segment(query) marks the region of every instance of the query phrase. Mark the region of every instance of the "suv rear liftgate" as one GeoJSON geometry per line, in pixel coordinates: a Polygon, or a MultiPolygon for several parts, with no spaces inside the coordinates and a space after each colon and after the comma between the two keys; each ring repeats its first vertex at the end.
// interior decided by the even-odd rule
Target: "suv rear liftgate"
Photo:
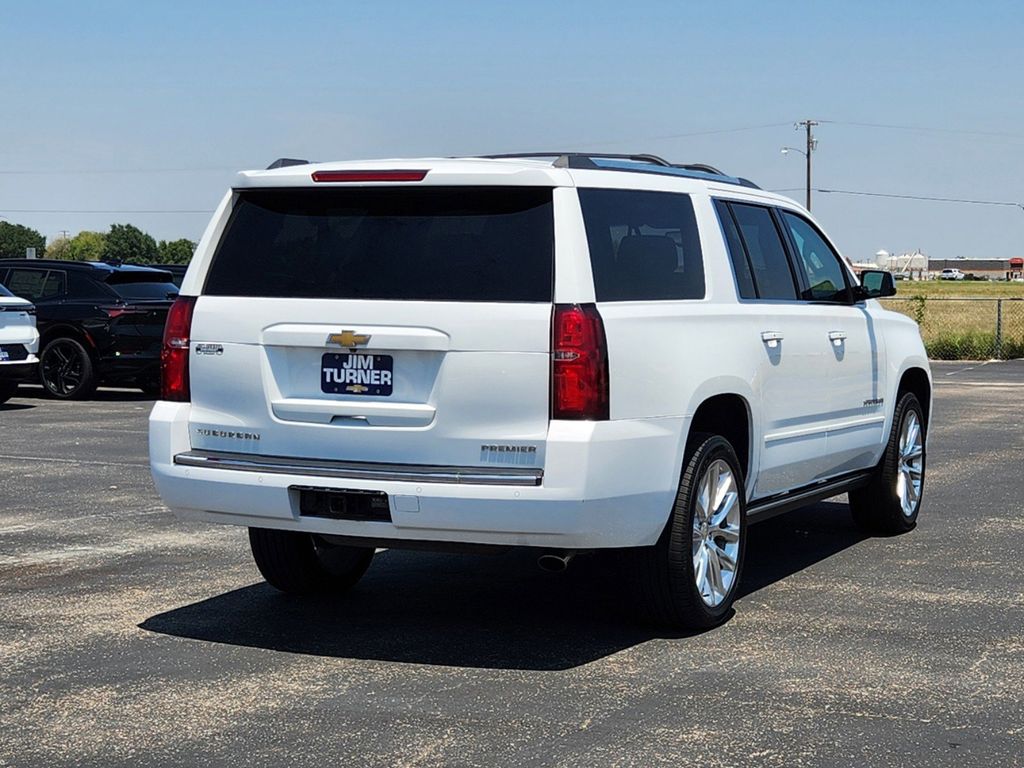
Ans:
{"type": "Polygon", "coordinates": [[[295,467],[298,474],[330,476],[341,465],[345,475],[447,482],[539,482],[548,426],[554,242],[551,187],[390,188],[272,189],[240,192],[212,262],[192,329],[190,451],[178,463],[234,462],[236,468],[271,471],[270,466],[295,467]],[[474,467],[500,470],[469,479],[465,473],[474,467]]]}

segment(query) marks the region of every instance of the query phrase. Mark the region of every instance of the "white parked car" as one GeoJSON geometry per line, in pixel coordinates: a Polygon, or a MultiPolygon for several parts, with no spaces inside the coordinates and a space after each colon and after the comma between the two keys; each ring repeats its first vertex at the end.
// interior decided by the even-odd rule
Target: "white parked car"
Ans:
{"type": "Polygon", "coordinates": [[[947,268],[942,270],[939,276],[939,279],[946,280],[964,280],[966,276],[961,270],[954,268],[947,268]]]}
{"type": "Polygon", "coordinates": [[[39,336],[36,327],[35,308],[31,302],[15,296],[0,284],[0,403],[4,403],[15,395],[20,382],[34,380],[36,376],[37,359],[39,336]]]}
{"type": "Polygon", "coordinates": [[[868,530],[890,533],[912,529],[920,511],[932,386],[917,325],[872,299],[895,292],[890,273],[866,272],[858,281],[810,215],[794,202],[704,166],[677,166],[651,156],[616,157],[572,154],[286,165],[241,174],[218,208],[198,247],[165,330],[162,397],[150,415],[152,474],[163,500],[182,517],[248,526],[255,563],[272,586],[295,593],[348,588],[360,578],[378,547],[532,547],[547,568],[561,568],[578,552],[624,547],[650,617],[673,626],[706,627],[725,619],[740,584],[749,523],[847,491],[855,520],[868,530]]]}

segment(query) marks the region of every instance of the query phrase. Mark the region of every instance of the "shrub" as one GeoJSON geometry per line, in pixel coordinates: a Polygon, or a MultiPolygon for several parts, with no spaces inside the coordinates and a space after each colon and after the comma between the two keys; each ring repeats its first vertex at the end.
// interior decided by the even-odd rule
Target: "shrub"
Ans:
{"type": "Polygon", "coordinates": [[[992,358],[995,353],[995,334],[975,331],[942,333],[926,340],[925,344],[929,358],[941,360],[983,360],[992,358]]]}

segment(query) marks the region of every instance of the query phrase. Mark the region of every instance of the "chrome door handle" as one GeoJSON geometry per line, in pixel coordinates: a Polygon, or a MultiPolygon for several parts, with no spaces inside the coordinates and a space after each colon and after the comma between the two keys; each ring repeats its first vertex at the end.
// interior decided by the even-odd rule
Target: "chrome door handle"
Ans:
{"type": "Polygon", "coordinates": [[[761,333],[762,342],[763,340],[769,348],[776,348],[783,339],[783,335],[781,332],[773,331],[765,331],[761,333]]]}
{"type": "Polygon", "coordinates": [[[843,344],[847,337],[847,333],[840,331],[831,331],[828,333],[828,337],[832,342],[834,346],[839,346],[843,344]]]}

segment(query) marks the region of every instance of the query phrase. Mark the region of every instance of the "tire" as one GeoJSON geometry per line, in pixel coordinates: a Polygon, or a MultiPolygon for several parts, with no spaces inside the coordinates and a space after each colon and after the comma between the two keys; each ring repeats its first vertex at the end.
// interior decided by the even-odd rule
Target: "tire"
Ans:
{"type": "Polygon", "coordinates": [[[328,544],[318,537],[305,533],[257,528],[249,528],[249,537],[252,554],[259,571],[270,585],[283,592],[292,594],[341,593],[355,585],[366,571],[376,551],[372,548],[337,546],[328,544]]]}
{"type": "Polygon", "coordinates": [[[18,382],[0,381],[0,404],[4,403],[16,395],[19,386],[18,382]]]}
{"type": "Polygon", "coordinates": [[[914,393],[906,393],[898,400],[894,413],[892,429],[881,461],[867,485],[849,494],[850,509],[854,520],[861,529],[872,535],[893,535],[907,532],[915,527],[923,496],[925,472],[925,442],[927,427],[920,403],[914,393]]]}
{"type": "Polygon", "coordinates": [[[645,617],[656,623],[677,629],[702,630],[716,626],[728,617],[740,583],[746,544],[746,516],[743,474],[734,450],[726,439],[718,435],[698,434],[691,438],[671,515],[656,545],[632,550],[632,555],[635,580],[645,617]],[[724,509],[726,513],[719,524],[706,525],[701,521],[706,504],[702,499],[702,491],[717,475],[724,484],[724,468],[731,474],[731,482],[718,505],[712,508],[712,522],[724,509]],[[715,570],[711,561],[717,562],[723,594],[709,591],[715,570]],[[730,573],[722,554],[727,549],[733,566],[730,573]],[[702,568],[706,578],[701,578],[702,568]]]}
{"type": "Polygon", "coordinates": [[[48,395],[57,399],[74,400],[87,398],[95,391],[97,384],[94,364],[88,350],[76,339],[69,337],[58,337],[47,342],[40,355],[39,370],[40,382],[48,395]]]}

